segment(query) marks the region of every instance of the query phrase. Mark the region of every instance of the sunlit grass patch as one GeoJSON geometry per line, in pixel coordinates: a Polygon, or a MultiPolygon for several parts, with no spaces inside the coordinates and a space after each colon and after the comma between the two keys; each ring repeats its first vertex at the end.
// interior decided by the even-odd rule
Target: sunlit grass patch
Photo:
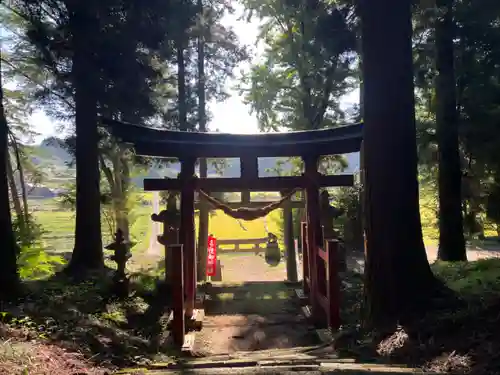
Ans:
{"type": "MultiPolygon", "coordinates": [[[[74,242],[75,212],[62,210],[53,199],[38,201],[34,215],[38,223],[42,226],[44,231],[43,238],[49,249],[62,252],[72,250],[74,242]]],[[[275,218],[280,213],[276,210],[265,218],[249,222],[239,222],[219,211],[211,212],[209,220],[209,233],[220,239],[246,239],[263,238],[267,236],[267,230],[279,235],[280,229],[275,218]]],[[[136,244],[132,249],[132,253],[144,253],[150,246],[152,206],[136,204],[131,211],[131,237],[136,244]]],[[[108,224],[103,220],[102,228],[103,238],[103,244],[107,245],[112,239],[108,224]]],[[[242,245],[241,248],[250,248],[254,245],[242,245]]],[[[196,217],[196,230],[198,230],[198,221],[196,217]]],[[[149,194],[145,194],[144,198],[150,198],[149,194]]]]}
{"type": "Polygon", "coordinates": [[[439,261],[433,264],[432,268],[436,275],[444,280],[451,289],[466,297],[475,297],[488,298],[500,294],[500,259],[496,258],[479,260],[472,262],[443,262],[439,261]]]}

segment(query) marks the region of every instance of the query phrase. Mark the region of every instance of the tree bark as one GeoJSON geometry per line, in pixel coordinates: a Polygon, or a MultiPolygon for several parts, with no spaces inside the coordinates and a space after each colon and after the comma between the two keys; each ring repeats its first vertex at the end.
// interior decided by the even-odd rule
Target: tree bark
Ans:
{"type": "Polygon", "coordinates": [[[127,186],[124,184],[128,168],[125,168],[122,158],[120,156],[120,151],[117,151],[112,157],[113,173],[112,173],[114,181],[113,200],[114,209],[115,213],[116,227],[121,230],[126,241],[130,241],[130,232],[128,216],[127,200],[127,186]]]}
{"type": "Polygon", "coordinates": [[[106,161],[102,153],[100,156],[100,162],[101,168],[110,186],[115,224],[115,228],[111,228],[112,232],[118,229],[122,231],[125,241],[130,241],[130,232],[128,216],[128,210],[127,203],[128,199],[127,189],[128,191],[127,183],[129,172],[125,164],[127,161],[122,158],[120,154],[120,150],[109,150],[108,158],[111,162],[112,168],[106,165],[106,161]]]}
{"type": "Polygon", "coordinates": [[[130,174],[130,167],[129,162],[123,153],[120,154],[121,172],[118,177],[121,177],[122,208],[121,206],[121,224],[124,229],[124,235],[126,240],[130,241],[130,222],[129,209],[128,202],[129,204],[130,174]]]}
{"type": "Polygon", "coordinates": [[[439,195],[439,242],[438,259],[448,261],[467,261],[463,227],[463,220],[461,208],[462,202],[462,196],[461,192],[462,178],[459,150],[458,129],[458,116],[456,102],[456,88],[453,41],[455,34],[453,15],[453,0],[436,0],[437,12],[438,12],[435,23],[436,43],[436,69],[438,73],[435,84],[437,104],[436,114],[437,136],[439,161],[438,189],[439,195]]]}
{"type": "Polygon", "coordinates": [[[26,227],[27,231],[26,234],[29,235],[30,227],[29,218],[29,214],[28,195],[26,187],[26,181],[20,153],[19,146],[16,139],[11,135],[11,141],[13,145],[19,174],[19,178],[21,190],[22,199],[23,203],[23,213],[26,227]]]}
{"type": "Polygon", "coordinates": [[[376,327],[389,327],[425,306],[436,283],[428,262],[422,236],[418,195],[416,133],[413,84],[411,0],[359,0],[362,29],[362,41],[364,96],[364,145],[366,234],[367,238],[365,288],[369,323],[376,327]]]}
{"type": "Polygon", "coordinates": [[[100,177],[98,151],[97,105],[95,97],[98,82],[93,77],[98,76],[92,72],[95,69],[91,38],[99,33],[97,18],[95,14],[95,3],[69,2],[70,26],[72,30],[74,48],[72,73],[76,114],[75,120],[76,140],[75,154],[76,158],[76,211],[75,244],[72,257],[67,270],[71,273],[79,273],[102,268],[104,264],[101,231],[100,193],[100,177]]]}
{"type": "Polygon", "coordinates": [[[9,131],[3,104],[3,89],[1,71],[1,61],[0,64],[0,237],[2,241],[0,248],[0,300],[14,299],[19,291],[20,283],[17,267],[17,258],[18,248],[12,226],[12,222],[7,174],[8,152],[8,133],[9,131]]]}
{"type": "Polygon", "coordinates": [[[23,211],[20,198],[15,179],[14,170],[12,166],[11,158],[9,152],[7,152],[7,163],[6,165],[7,177],[10,189],[14,210],[16,214],[18,222],[20,234],[20,237],[23,238],[26,232],[25,229],[25,221],[23,215],[23,211]]]}
{"type": "Polygon", "coordinates": [[[182,131],[188,131],[187,114],[186,91],[185,62],[184,53],[184,43],[181,36],[177,42],[177,53],[178,85],[178,103],[179,125],[179,129],[182,131]]]}
{"type": "MultiPolygon", "coordinates": [[[[198,9],[200,21],[199,27],[198,44],[198,97],[199,131],[206,132],[206,109],[205,86],[205,44],[204,35],[205,31],[204,26],[204,9],[202,0],[198,0],[198,9]]],[[[198,268],[197,281],[204,281],[206,278],[207,245],[209,232],[209,208],[205,200],[200,201],[199,217],[198,240],[198,247],[197,258],[198,268]]],[[[199,159],[200,171],[200,177],[203,178],[207,177],[208,168],[206,158],[199,159]]]]}

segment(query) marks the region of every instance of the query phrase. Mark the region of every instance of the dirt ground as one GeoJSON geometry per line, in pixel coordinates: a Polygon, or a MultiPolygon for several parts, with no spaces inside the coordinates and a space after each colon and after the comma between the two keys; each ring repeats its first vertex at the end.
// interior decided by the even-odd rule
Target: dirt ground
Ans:
{"type": "Polygon", "coordinates": [[[201,355],[213,355],[228,354],[240,351],[254,351],[268,349],[277,349],[290,348],[314,344],[314,333],[300,313],[300,308],[293,296],[293,289],[283,284],[286,277],[284,259],[277,267],[272,267],[267,264],[262,256],[251,254],[237,254],[221,256],[222,273],[223,281],[219,283],[214,283],[209,293],[211,298],[207,305],[207,309],[203,329],[197,336],[196,351],[201,355]]]}
{"type": "Polygon", "coordinates": [[[234,254],[224,254],[219,256],[222,270],[222,282],[227,283],[259,282],[262,281],[284,281],[286,278],[286,272],[285,261],[283,258],[277,266],[271,266],[266,263],[263,252],[259,254],[249,253],[236,253],[234,254]]]}
{"type": "MultiPolygon", "coordinates": [[[[468,247],[467,253],[467,257],[469,261],[475,261],[481,259],[490,258],[495,257],[496,258],[500,257],[500,244],[496,245],[484,246],[479,247],[477,246],[472,246],[468,247]]],[[[426,249],[429,262],[432,263],[437,259],[437,253],[438,249],[437,246],[428,246],[426,249]]]]}

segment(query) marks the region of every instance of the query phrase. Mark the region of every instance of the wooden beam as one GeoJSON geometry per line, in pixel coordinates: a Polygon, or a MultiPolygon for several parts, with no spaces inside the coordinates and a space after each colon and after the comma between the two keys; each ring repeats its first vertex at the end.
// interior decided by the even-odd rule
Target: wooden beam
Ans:
{"type": "Polygon", "coordinates": [[[302,273],[303,281],[303,290],[305,295],[308,296],[310,302],[310,291],[309,278],[310,274],[309,253],[309,248],[307,244],[307,222],[301,222],[301,232],[300,237],[301,241],[302,259],[302,263],[303,269],[302,273]]]}
{"type": "Polygon", "coordinates": [[[102,118],[101,121],[110,128],[113,134],[124,142],[134,144],[137,154],[146,156],[167,157],[240,157],[244,155],[256,157],[267,157],[341,154],[359,151],[362,135],[363,124],[357,124],[326,129],[292,132],[248,134],[233,134],[173,131],[143,126],[102,118]]]}
{"type": "Polygon", "coordinates": [[[288,200],[284,202],[283,209],[283,227],[284,247],[286,251],[286,261],[287,281],[290,282],[295,283],[298,281],[297,268],[297,263],[294,240],[294,235],[293,231],[294,227],[293,222],[292,201],[288,200]]]}
{"type": "Polygon", "coordinates": [[[258,173],[258,159],[257,157],[249,156],[242,156],[244,157],[240,157],[240,175],[242,179],[247,180],[251,180],[259,178],[258,173]]]}
{"type": "Polygon", "coordinates": [[[332,331],[336,331],[340,326],[340,295],[339,266],[339,260],[340,245],[338,240],[325,240],[327,256],[326,258],[327,266],[327,280],[325,280],[327,284],[327,297],[329,305],[328,308],[328,313],[329,327],[332,331]]]}
{"type": "MultiPolygon", "coordinates": [[[[319,286],[318,247],[322,245],[322,238],[320,217],[319,189],[318,185],[309,184],[306,189],[307,242],[309,253],[310,277],[311,277],[310,288],[310,296],[314,321],[316,325],[321,326],[326,322],[326,316],[321,308],[319,300],[319,294],[320,288],[319,286]]],[[[319,182],[317,176],[318,157],[303,157],[304,163],[304,173],[319,182]]]]}
{"type": "MultiPolygon", "coordinates": [[[[240,178],[244,181],[251,181],[255,180],[259,178],[258,173],[258,158],[254,157],[242,156],[240,159],[240,178]]],[[[250,202],[251,197],[250,196],[250,190],[245,190],[241,192],[241,198],[242,202],[246,203],[250,202]]]]}
{"type": "MultiPolygon", "coordinates": [[[[304,189],[309,185],[309,180],[303,176],[287,176],[285,177],[264,177],[253,180],[246,181],[239,178],[199,178],[197,182],[197,186],[207,192],[239,192],[247,190],[263,192],[280,191],[287,189],[300,188],[304,189]]],[[[166,191],[170,190],[177,191],[181,190],[182,186],[181,180],[164,178],[166,179],[144,179],[144,191],[166,191]]],[[[353,186],[354,182],[354,175],[322,175],[318,177],[318,187],[328,187],[353,186]]]]}
{"type": "Polygon", "coordinates": [[[255,245],[266,244],[269,238],[265,237],[264,238],[260,238],[240,239],[221,239],[217,240],[217,247],[224,245],[255,245]]]}
{"type": "Polygon", "coordinates": [[[229,144],[208,144],[204,143],[194,144],[178,142],[164,142],[142,139],[134,140],[130,142],[133,146],[137,155],[166,158],[178,157],[180,154],[186,157],[207,158],[235,158],[239,157],[243,154],[253,157],[288,157],[308,155],[334,155],[358,152],[360,148],[361,136],[336,140],[316,140],[297,144],[293,142],[266,146],[229,144]]]}
{"type": "Polygon", "coordinates": [[[173,273],[172,278],[173,320],[172,331],[174,344],[179,348],[183,346],[185,334],[185,319],[184,315],[185,305],[184,296],[185,292],[184,285],[184,274],[183,276],[184,268],[184,262],[183,245],[179,244],[177,245],[170,245],[170,250],[169,251],[172,255],[172,261],[174,266],[172,267],[173,273]]]}

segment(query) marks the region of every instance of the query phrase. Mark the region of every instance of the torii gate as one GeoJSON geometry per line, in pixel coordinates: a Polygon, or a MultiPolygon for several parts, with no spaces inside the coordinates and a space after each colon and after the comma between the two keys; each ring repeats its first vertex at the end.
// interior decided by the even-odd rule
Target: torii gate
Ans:
{"type": "MultiPolygon", "coordinates": [[[[317,130],[282,133],[243,134],[201,133],[166,130],[103,119],[103,123],[111,127],[112,133],[124,142],[132,145],[139,156],[179,158],[181,165],[181,171],[177,179],[144,179],[144,191],[179,191],[181,196],[179,239],[179,253],[175,255],[177,260],[184,258],[183,282],[179,289],[175,288],[173,335],[176,343],[182,347],[185,333],[185,320],[192,317],[195,304],[196,290],[196,257],[194,216],[195,206],[195,189],[208,196],[210,192],[244,192],[257,191],[266,192],[275,191],[282,192],[294,189],[304,189],[306,194],[307,238],[308,264],[303,264],[308,268],[304,274],[309,276],[309,280],[305,280],[310,289],[309,298],[314,320],[320,325],[324,324],[325,315],[330,316],[328,309],[335,308],[335,303],[325,303],[325,297],[319,294],[318,283],[322,284],[326,280],[320,280],[318,274],[324,275],[328,266],[322,262],[328,252],[323,243],[320,214],[319,189],[323,187],[352,186],[354,182],[353,175],[323,175],[317,171],[320,156],[350,153],[360,151],[362,139],[362,124],[317,130]],[[241,178],[195,178],[195,165],[198,158],[240,158],[241,178]],[[291,157],[299,156],[304,161],[305,169],[302,176],[258,177],[258,157],[291,157]]],[[[252,219],[266,213],[266,207],[244,208],[252,219]]],[[[275,207],[279,207],[286,199],[282,199],[275,207]]],[[[336,278],[336,268],[330,276],[336,278]]]]}

